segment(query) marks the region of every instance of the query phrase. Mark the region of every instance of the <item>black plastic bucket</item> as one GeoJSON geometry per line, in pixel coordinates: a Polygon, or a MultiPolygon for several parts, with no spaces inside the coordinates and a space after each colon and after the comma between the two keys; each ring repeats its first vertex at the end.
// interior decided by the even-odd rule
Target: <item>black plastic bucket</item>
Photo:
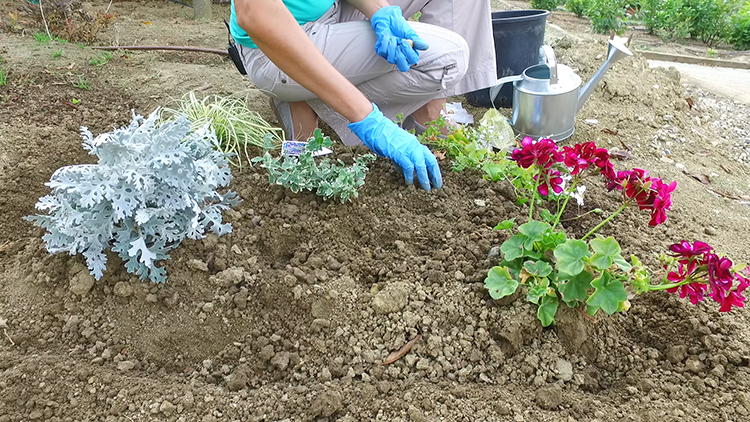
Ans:
{"type": "MultiPolygon", "coordinates": [[[[492,12],[492,22],[496,60],[497,77],[520,75],[527,67],[538,64],[539,56],[539,49],[544,43],[546,20],[550,12],[545,10],[518,10],[514,11],[492,12]]],[[[468,93],[464,96],[471,105],[482,107],[492,107],[489,96],[489,87],[481,90],[468,93]]],[[[512,107],[512,84],[508,83],[503,86],[494,102],[495,107],[512,107]]]]}

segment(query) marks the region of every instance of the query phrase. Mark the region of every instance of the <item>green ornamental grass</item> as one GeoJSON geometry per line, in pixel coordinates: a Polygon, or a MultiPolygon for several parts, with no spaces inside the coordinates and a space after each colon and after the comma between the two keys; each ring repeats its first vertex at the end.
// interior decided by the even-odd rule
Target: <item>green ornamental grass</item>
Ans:
{"type": "Polygon", "coordinates": [[[254,155],[247,148],[256,147],[266,150],[272,150],[280,147],[284,139],[283,130],[273,126],[267,122],[256,112],[249,109],[243,100],[215,95],[199,99],[195,96],[195,92],[189,92],[180,100],[175,108],[163,108],[162,120],[171,120],[185,114],[191,122],[191,126],[195,130],[210,122],[211,127],[214,131],[219,142],[219,150],[234,157],[229,161],[235,166],[241,168],[244,162],[242,156],[248,164],[254,155]]]}

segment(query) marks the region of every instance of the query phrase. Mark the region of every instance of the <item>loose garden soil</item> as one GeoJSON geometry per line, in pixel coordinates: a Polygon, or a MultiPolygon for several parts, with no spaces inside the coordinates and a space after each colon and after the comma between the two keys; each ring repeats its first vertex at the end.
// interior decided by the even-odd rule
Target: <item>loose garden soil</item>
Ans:
{"type": "MultiPolygon", "coordinates": [[[[104,278],[94,283],[80,258],[46,253],[40,230],[21,218],[31,214],[53,171],[62,166],[94,161],[81,147],[80,125],[100,134],[129,122],[132,110],[144,115],[187,92],[242,96],[268,120],[276,123],[264,97],[221,56],[180,52],[118,52],[102,67],[88,64],[101,52],[57,42],[38,44],[31,35],[40,27],[22,17],[23,32],[0,31],[0,56],[9,81],[0,90],[0,389],[0,422],[38,420],[61,421],[480,421],[741,421],[750,419],[750,312],[744,308],[720,315],[714,302],[696,306],[665,292],[633,297],[630,312],[588,319],[574,310],[561,309],[556,326],[542,330],[533,307],[520,296],[493,302],[482,285],[488,269],[499,262],[497,247],[508,235],[492,229],[499,221],[526,216],[508,183],[489,183],[476,172],[450,173],[450,163],[442,162],[445,188],[430,193],[406,187],[392,165],[381,159],[373,165],[358,199],[344,205],[270,186],[262,168],[235,170],[231,186],[244,201],[225,215],[235,228],[231,235],[183,243],[165,264],[169,281],[162,286],[139,281],[112,254],[104,278]],[[419,333],[422,337],[405,357],[390,365],[379,364],[419,333]],[[87,80],[88,91],[72,86],[87,80]]],[[[750,261],[746,238],[750,235],[750,113],[747,107],[683,85],[675,70],[653,69],[638,55],[615,64],[579,114],[576,134],[564,143],[595,141],[599,146],[628,153],[629,159],[614,162],[618,170],[639,166],[678,184],[668,222],[649,228],[647,214],[630,209],[601,233],[616,236],[626,253],[639,255],[658,276],[657,258],[674,241],[705,240],[737,262],[750,261]]],[[[189,19],[191,9],[169,2],[113,1],[114,24],[98,36],[100,45],[188,45],[224,49],[228,5],[215,5],[214,20],[204,24],[189,19]]],[[[588,79],[604,59],[607,39],[583,32],[574,37],[548,35],[558,59],[588,79]]],[[[571,219],[591,209],[616,210],[619,201],[596,180],[590,180],[585,205],[564,215],[566,232],[580,236],[604,218],[599,213],[571,219]]],[[[346,160],[366,149],[334,146],[337,156],[346,160]]],[[[13,0],[0,6],[2,17],[26,2],[13,0]]],[[[93,7],[105,9],[110,2],[97,2],[93,7]]],[[[468,107],[479,117],[484,110],[468,107]]]]}

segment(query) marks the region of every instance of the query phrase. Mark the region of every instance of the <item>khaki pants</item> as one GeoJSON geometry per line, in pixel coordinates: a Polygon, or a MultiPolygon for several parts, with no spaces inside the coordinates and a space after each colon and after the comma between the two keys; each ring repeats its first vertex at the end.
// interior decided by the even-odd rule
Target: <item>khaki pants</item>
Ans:
{"type": "MultiPolygon", "coordinates": [[[[392,119],[401,114],[408,116],[431,100],[461,94],[490,86],[496,81],[495,56],[492,34],[490,1],[484,0],[393,0],[389,3],[401,7],[406,18],[421,10],[420,22],[410,22],[417,33],[429,46],[428,50],[420,52],[420,61],[407,72],[402,72],[375,53],[376,36],[365,16],[347,3],[337,0],[332,8],[317,21],[305,24],[302,28],[332,65],[352,83],[387,116],[392,119]]],[[[348,121],[306,89],[287,76],[259,50],[240,46],[240,51],[248,76],[259,89],[278,100],[287,102],[306,101],[322,120],[335,130],[344,144],[355,145],[362,142],[347,128],[348,121]]]]}

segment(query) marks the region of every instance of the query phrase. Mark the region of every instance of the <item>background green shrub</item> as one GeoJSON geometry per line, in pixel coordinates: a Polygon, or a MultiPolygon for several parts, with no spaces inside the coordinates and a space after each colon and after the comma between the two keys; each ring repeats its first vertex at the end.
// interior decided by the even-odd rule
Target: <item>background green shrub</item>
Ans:
{"type": "Polygon", "coordinates": [[[715,46],[721,41],[726,39],[731,30],[731,16],[737,12],[742,0],[642,0],[641,14],[644,24],[649,32],[660,36],[666,41],[675,37],[699,39],[709,46],[715,46]]]}
{"type": "Polygon", "coordinates": [[[699,39],[709,46],[714,46],[728,33],[729,25],[729,16],[733,3],[725,0],[683,0],[682,6],[684,11],[683,15],[690,24],[690,35],[692,38],[699,39]]]}
{"type": "Polygon", "coordinates": [[[591,26],[594,32],[605,34],[613,30],[617,33],[621,33],[623,28],[623,18],[625,5],[622,0],[588,0],[588,6],[584,13],[590,18],[591,26]]]}
{"type": "Polygon", "coordinates": [[[558,6],[561,2],[561,0],[531,0],[531,6],[535,9],[547,10],[551,11],[556,10],[558,6]]]}
{"type": "Polygon", "coordinates": [[[588,0],[568,0],[565,4],[566,9],[575,14],[579,17],[584,17],[587,6],[588,0]]]}
{"type": "Polygon", "coordinates": [[[728,41],[734,45],[734,47],[740,50],[745,50],[750,49],[750,3],[747,3],[739,12],[733,15],[731,23],[731,29],[729,34],[728,41]]]}

